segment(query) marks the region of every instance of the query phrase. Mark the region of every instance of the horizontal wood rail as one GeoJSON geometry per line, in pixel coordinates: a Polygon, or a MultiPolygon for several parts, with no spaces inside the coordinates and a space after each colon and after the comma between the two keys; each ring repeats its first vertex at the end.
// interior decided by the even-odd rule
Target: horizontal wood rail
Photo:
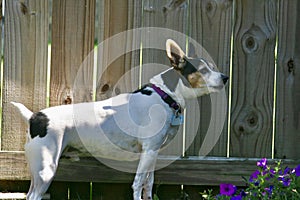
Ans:
{"type": "MultiPolygon", "coordinates": [[[[256,162],[260,159],[250,158],[232,158],[210,157],[198,157],[194,157],[182,158],[175,160],[175,157],[160,157],[158,160],[158,164],[162,164],[171,160],[175,161],[166,167],[157,171],[155,175],[155,182],[163,184],[203,185],[217,185],[221,183],[230,183],[238,185],[245,185],[243,177],[248,178],[256,168],[256,162]]],[[[77,162],[73,162],[65,158],[60,159],[59,168],[55,177],[55,181],[88,182],[123,183],[131,183],[135,174],[122,172],[106,166],[94,158],[90,157],[83,157],[77,162]]],[[[3,152],[0,152],[0,180],[29,180],[30,178],[25,157],[24,152],[20,151],[14,152],[9,151],[3,152]]],[[[284,166],[294,167],[300,163],[300,160],[284,160],[283,162],[284,166]]],[[[127,165],[131,163],[123,163],[127,165]]],[[[275,162],[273,160],[269,162],[275,162]]]]}

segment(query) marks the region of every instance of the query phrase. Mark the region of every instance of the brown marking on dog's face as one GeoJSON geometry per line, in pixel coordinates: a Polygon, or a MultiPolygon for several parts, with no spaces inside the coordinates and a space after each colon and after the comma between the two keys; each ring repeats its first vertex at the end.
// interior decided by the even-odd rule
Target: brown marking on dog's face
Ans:
{"type": "Polygon", "coordinates": [[[203,77],[200,72],[197,71],[197,72],[192,73],[187,76],[187,78],[191,87],[194,88],[199,88],[203,87],[204,84],[205,86],[205,79],[204,81],[203,77]]]}

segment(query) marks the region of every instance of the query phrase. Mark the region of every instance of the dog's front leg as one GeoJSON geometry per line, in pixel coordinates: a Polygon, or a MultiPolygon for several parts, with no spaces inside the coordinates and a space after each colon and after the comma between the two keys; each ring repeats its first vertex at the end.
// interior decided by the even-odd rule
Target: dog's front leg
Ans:
{"type": "Polygon", "coordinates": [[[144,199],[148,199],[151,200],[152,198],[152,191],[149,191],[149,189],[152,190],[152,186],[154,177],[154,171],[158,152],[157,151],[149,150],[141,154],[140,161],[138,166],[137,173],[135,177],[134,182],[132,186],[134,192],[133,194],[134,200],[140,200],[141,198],[143,188],[146,188],[146,192],[145,190],[143,195],[144,199]]]}
{"type": "Polygon", "coordinates": [[[143,199],[152,199],[152,190],[154,178],[154,171],[150,172],[148,172],[146,179],[146,183],[145,181],[143,188],[144,189],[143,192],[143,199]]]}

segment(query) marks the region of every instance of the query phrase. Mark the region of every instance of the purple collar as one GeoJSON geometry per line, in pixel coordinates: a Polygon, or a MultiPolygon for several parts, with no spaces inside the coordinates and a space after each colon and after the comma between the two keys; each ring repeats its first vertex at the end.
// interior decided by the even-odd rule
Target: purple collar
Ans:
{"type": "Polygon", "coordinates": [[[153,84],[149,84],[148,86],[152,88],[162,99],[165,103],[166,103],[172,108],[176,111],[180,113],[181,113],[181,106],[170,96],[160,88],[153,84]]]}

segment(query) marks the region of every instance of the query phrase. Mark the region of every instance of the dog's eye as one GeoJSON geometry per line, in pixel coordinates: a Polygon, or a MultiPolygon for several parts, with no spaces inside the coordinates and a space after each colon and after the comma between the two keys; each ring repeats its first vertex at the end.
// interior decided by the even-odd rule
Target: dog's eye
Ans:
{"type": "Polygon", "coordinates": [[[205,74],[209,72],[210,71],[206,68],[203,68],[198,71],[202,74],[205,74]]]}

